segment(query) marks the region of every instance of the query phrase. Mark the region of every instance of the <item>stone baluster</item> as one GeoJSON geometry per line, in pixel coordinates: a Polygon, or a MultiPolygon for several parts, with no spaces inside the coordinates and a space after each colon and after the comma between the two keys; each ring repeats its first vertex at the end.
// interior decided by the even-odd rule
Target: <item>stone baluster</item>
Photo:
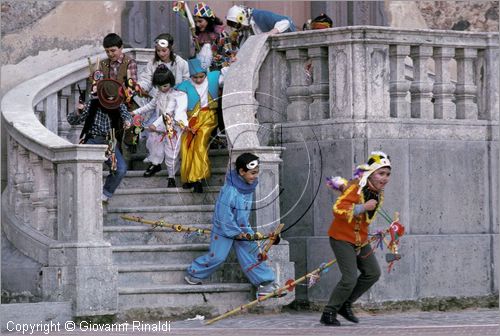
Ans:
{"type": "Polygon", "coordinates": [[[290,86],[285,90],[290,103],[287,107],[287,121],[296,121],[307,120],[309,116],[309,109],[310,99],[305,70],[305,62],[307,58],[307,50],[299,49],[288,49],[286,52],[286,58],[289,63],[290,69],[290,86]]]}
{"type": "Polygon", "coordinates": [[[487,85],[486,89],[484,93],[486,95],[487,99],[485,106],[484,118],[488,120],[498,121],[500,117],[498,112],[499,108],[499,97],[500,91],[498,78],[499,68],[499,57],[498,36],[488,37],[488,46],[484,52],[486,65],[485,78],[487,85]]]}
{"type": "Polygon", "coordinates": [[[390,99],[390,116],[394,118],[410,118],[410,104],[406,99],[410,86],[410,82],[405,77],[405,60],[410,52],[410,47],[401,45],[393,45],[389,47],[390,63],[390,81],[389,85],[390,99]]]}
{"type": "Polygon", "coordinates": [[[34,109],[34,111],[35,115],[40,122],[40,123],[44,124],[45,122],[45,101],[42,101],[36,105],[34,109]]]}
{"type": "Polygon", "coordinates": [[[7,135],[7,147],[8,151],[7,160],[7,174],[8,202],[8,206],[15,210],[15,203],[17,195],[17,191],[15,179],[16,179],[16,175],[18,171],[17,158],[18,144],[11,136],[7,135]]]}
{"type": "Polygon", "coordinates": [[[62,137],[67,139],[71,126],[67,121],[67,115],[70,110],[74,109],[75,105],[75,100],[74,98],[75,94],[70,86],[64,88],[60,91],[59,100],[58,123],[58,135],[62,137]]]}
{"type": "Polygon", "coordinates": [[[454,93],[454,86],[451,81],[450,68],[449,69],[450,61],[454,55],[454,48],[439,47],[435,47],[433,53],[435,64],[435,79],[433,91],[435,101],[434,104],[434,118],[439,119],[456,119],[456,107],[452,100],[454,93]]]}
{"type": "Polygon", "coordinates": [[[410,56],[413,61],[413,81],[410,86],[411,98],[411,117],[415,118],[430,119],[434,119],[433,106],[431,101],[432,95],[432,85],[429,81],[428,76],[427,60],[432,56],[432,47],[422,46],[414,46],[410,48],[410,56]]]}
{"type": "Polygon", "coordinates": [[[455,58],[457,62],[457,81],[455,93],[456,97],[456,115],[457,119],[478,119],[478,110],[477,105],[474,101],[476,94],[477,88],[473,81],[474,76],[473,61],[477,54],[477,49],[460,48],[456,49],[455,58]]]}
{"type": "Polygon", "coordinates": [[[45,100],[45,127],[55,134],[57,134],[58,130],[59,99],[58,94],[59,93],[55,93],[48,96],[45,100]]]}
{"type": "Polygon", "coordinates": [[[29,152],[29,162],[33,172],[33,191],[30,198],[33,210],[31,214],[32,215],[31,224],[33,228],[49,237],[52,237],[52,228],[48,227],[48,213],[45,204],[45,200],[48,196],[49,192],[46,178],[44,170],[42,166],[42,160],[39,156],[32,152],[29,152]]]}
{"type": "Polygon", "coordinates": [[[312,98],[312,102],[309,107],[309,113],[310,119],[324,119],[329,117],[329,104],[328,100],[329,86],[329,77],[328,52],[327,48],[315,47],[307,50],[312,63],[312,74],[313,82],[308,89],[312,98]]]}
{"type": "Polygon", "coordinates": [[[45,179],[47,188],[47,195],[44,201],[44,205],[47,211],[47,235],[53,239],[57,239],[57,201],[56,190],[55,171],[55,167],[53,163],[49,160],[43,159],[42,163],[42,167],[45,175],[45,179]]]}
{"type": "Polygon", "coordinates": [[[29,153],[24,147],[20,146],[18,148],[18,172],[16,175],[15,181],[18,189],[21,195],[20,199],[16,203],[16,215],[22,224],[30,225],[32,208],[30,197],[33,190],[33,180],[31,174],[31,170],[29,166],[29,153]]]}
{"type": "Polygon", "coordinates": [[[329,70],[329,103],[331,111],[329,116],[332,118],[350,118],[354,115],[353,106],[353,91],[352,93],[353,82],[352,78],[353,74],[353,49],[351,45],[333,45],[329,47],[329,64],[331,68],[329,70]]]}

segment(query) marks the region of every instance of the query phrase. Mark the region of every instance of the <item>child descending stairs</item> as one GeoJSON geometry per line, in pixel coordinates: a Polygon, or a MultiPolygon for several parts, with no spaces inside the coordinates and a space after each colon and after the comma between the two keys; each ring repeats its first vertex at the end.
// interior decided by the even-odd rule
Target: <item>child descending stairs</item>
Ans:
{"type": "MultiPolygon", "coordinates": [[[[210,229],[214,205],[223,182],[229,157],[227,150],[211,150],[212,176],[204,186],[204,193],[200,194],[180,188],[167,188],[167,178],[165,169],[148,178],[143,177],[143,170],[135,170],[129,171],[113,197],[105,207],[104,228],[104,236],[113,246],[113,257],[118,273],[118,290],[119,320],[142,319],[179,318],[194,317],[197,313],[205,316],[219,314],[236,307],[252,299],[252,288],[233,257],[204,284],[196,286],[186,284],[183,279],[187,266],[194,258],[207,252],[209,245],[209,235],[178,233],[166,228],[161,228],[122,219],[121,215],[139,216],[151,220],[163,220],[168,223],[210,229]]],[[[181,185],[177,175],[177,186],[181,185]]]]}

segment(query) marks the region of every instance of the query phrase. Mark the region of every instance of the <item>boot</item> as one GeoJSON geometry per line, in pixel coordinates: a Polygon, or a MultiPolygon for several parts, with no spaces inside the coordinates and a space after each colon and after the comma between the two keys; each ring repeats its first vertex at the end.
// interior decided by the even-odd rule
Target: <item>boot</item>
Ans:
{"type": "Polygon", "coordinates": [[[143,176],[145,177],[149,177],[153,176],[153,175],[161,170],[161,164],[156,165],[152,164],[151,164],[144,173],[143,176]]]}
{"type": "Polygon", "coordinates": [[[338,314],[345,318],[347,320],[354,323],[358,323],[360,321],[359,320],[354,314],[352,310],[351,303],[347,302],[344,302],[344,303],[340,309],[339,308],[338,314]]]}
{"type": "Polygon", "coordinates": [[[342,324],[337,320],[336,316],[336,312],[330,311],[326,312],[323,312],[321,317],[320,322],[321,323],[328,326],[339,326],[342,324]]]}
{"type": "Polygon", "coordinates": [[[174,178],[168,178],[168,183],[167,187],[170,188],[174,188],[176,187],[176,183],[174,178]]]}
{"type": "Polygon", "coordinates": [[[198,193],[203,193],[203,187],[201,181],[198,181],[194,183],[193,184],[194,189],[193,192],[198,193]]]}
{"type": "Polygon", "coordinates": [[[182,187],[184,189],[190,189],[192,188],[194,183],[188,182],[187,182],[183,184],[182,187]]]}

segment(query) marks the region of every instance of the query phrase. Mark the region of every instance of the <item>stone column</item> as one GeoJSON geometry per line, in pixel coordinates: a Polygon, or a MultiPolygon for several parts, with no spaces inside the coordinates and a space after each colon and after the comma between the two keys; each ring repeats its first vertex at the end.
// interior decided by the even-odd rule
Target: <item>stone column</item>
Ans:
{"type": "Polygon", "coordinates": [[[286,52],[286,58],[289,63],[290,69],[290,86],[285,90],[290,103],[287,108],[287,121],[298,121],[307,120],[309,116],[309,106],[310,102],[309,91],[307,84],[305,70],[305,62],[307,58],[307,50],[301,49],[288,49],[286,52]]]}
{"type": "Polygon", "coordinates": [[[352,85],[353,80],[352,47],[351,45],[334,45],[329,47],[329,95],[330,117],[333,118],[352,118],[353,112],[352,99],[352,85]]]}
{"type": "Polygon", "coordinates": [[[498,77],[499,67],[499,57],[498,36],[496,37],[491,37],[488,42],[490,45],[485,51],[485,61],[486,63],[485,78],[487,85],[485,94],[487,98],[484,115],[487,120],[498,121],[499,119],[499,81],[498,77]]]}
{"type": "Polygon", "coordinates": [[[57,134],[58,130],[58,117],[59,113],[58,100],[59,100],[58,93],[53,93],[55,94],[50,95],[46,98],[44,107],[45,111],[45,127],[55,134],[57,134]]]}
{"type": "Polygon", "coordinates": [[[360,62],[365,64],[365,73],[360,73],[359,76],[365,78],[362,83],[365,84],[366,89],[365,98],[366,118],[375,119],[388,118],[390,109],[389,83],[390,81],[389,71],[390,66],[389,61],[389,49],[387,45],[368,44],[364,46],[360,44],[360,51],[366,49],[367,60],[364,62],[360,62]]]}
{"type": "Polygon", "coordinates": [[[73,300],[74,316],[109,315],[117,312],[117,268],[113,266],[111,244],[103,240],[103,212],[101,200],[102,188],[102,163],[104,159],[105,145],[81,145],[61,148],[57,148],[54,161],[57,167],[57,243],[49,247],[49,266],[44,268],[43,289],[44,297],[49,300],[73,300]]]}
{"type": "Polygon", "coordinates": [[[308,54],[312,62],[312,72],[313,82],[309,89],[313,101],[309,107],[309,113],[310,119],[324,119],[329,117],[329,106],[328,99],[329,87],[328,76],[329,72],[328,57],[328,51],[326,48],[316,47],[308,49],[308,54]]]}
{"type": "Polygon", "coordinates": [[[457,81],[455,93],[456,95],[456,109],[457,119],[467,119],[476,120],[478,117],[478,112],[477,105],[474,101],[477,88],[473,81],[473,61],[477,54],[477,49],[461,48],[456,50],[455,58],[457,62],[457,81]]]}
{"type": "Polygon", "coordinates": [[[34,188],[30,198],[33,211],[32,210],[31,226],[39,232],[49,237],[53,238],[53,227],[48,227],[48,213],[45,204],[45,200],[48,196],[49,190],[48,191],[47,181],[44,170],[42,166],[42,160],[39,156],[32,152],[29,153],[29,162],[33,171],[33,176],[34,188]]]}
{"type": "Polygon", "coordinates": [[[456,109],[455,105],[452,101],[454,94],[454,85],[452,84],[449,66],[450,62],[454,55],[454,48],[439,47],[435,47],[433,53],[435,64],[435,73],[436,73],[433,91],[435,101],[434,102],[434,118],[439,119],[456,119],[456,109]]]}
{"type": "Polygon", "coordinates": [[[413,81],[410,86],[411,98],[411,117],[415,118],[430,119],[434,119],[433,106],[431,101],[432,91],[432,87],[429,81],[428,76],[427,60],[432,56],[432,47],[422,46],[413,46],[410,51],[410,55],[413,61],[413,81]]]}
{"type": "Polygon", "coordinates": [[[393,45],[389,47],[390,63],[390,81],[389,85],[390,99],[390,116],[394,118],[410,118],[410,105],[406,98],[411,83],[405,78],[405,60],[410,51],[410,47],[401,45],[393,45]]]}
{"type": "Polygon", "coordinates": [[[60,93],[59,100],[58,123],[58,135],[64,138],[68,139],[68,135],[71,128],[71,126],[67,121],[67,115],[69,111],[73,111],[76,107],[75,100],[75,94],[78,94],[78,91],[76,91],[70,87],[65,87],[60,93]]]}
{"type": "Polygon", "coordinates": [[[19,221],[25,225],[29,226],[31,223],[31,213],[32,207],[30,198],[33,190],[33,182],[29,165],[29,152],[23,146],[18,146],[17,159],[18,167],[18,171],[15,177],[16,188],[19,192],[21,197],[16,200],[15,214],[19,221]]]}

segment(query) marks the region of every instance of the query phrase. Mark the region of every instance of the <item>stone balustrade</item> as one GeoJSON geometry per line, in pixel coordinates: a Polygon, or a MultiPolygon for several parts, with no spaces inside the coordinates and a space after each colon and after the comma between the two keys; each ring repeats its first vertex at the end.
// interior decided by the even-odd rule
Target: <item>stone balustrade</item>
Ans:
{"type": "Polygon", "coordinates": [[[59,68],[25,82],[4,95],[1,106],[3,122],[7,131],[7,146],[8,156],[7,185],[2,197],[3,229],[8,239],[23,253],[42,264],[43,279],[42,294],[47,301],[73,300],[75,316],[103,315],[116,312],[117,307],[116,270],[112,263],[110,244],[103,239],[103,225],[101,197],[102,191],[102,168],[105,146],[85,145],[76,145],[79,130],[70,127],[65,116],[74,111],[79,94],[77,84],[85,91],[86,78],[89,73],[87,60],[82,60],[59,68]],[[93,279],[95,284],[89,286],[88,279],[93,279]],[[92,294],[84,290],[92,288],[92,294]]]}
{"type": "MultiPolygon", "coordinates": [[[[278,173],[280,194],[279,217],[276,212],[267,212],[267,221],[286,223],[286,238],[290,243],[291,258],[296,264],[296,277],[300,276],[332,258],[326,233],[332,220],[332,203],[336,196],[323,185],[325,176],[335,175],[350,176],[355,165],[363,162],[371,150],[384,150],[393,157],[394,171],[386,195],[385,208],[399,211],[408,233],[403,247],[405,258],[395,275],[387,276],[364,299],[373,301],[394,300],[415,300],[438,296],[464,296],[487,295],[498,291],[498,282],[491,280],[500,262],[488,252],[498,248],[498,213],[494,204],[498,198],[498,186],[499,48],[498,33],[482,33],[426,30],[412,30],[367,26],[354,26],[274,35],[251,36],[241,49],[226,79],[223,100],[224,121],[233,150],[253,150],[276,148],[276,158],[281,158],[273,170],[278,173]],[[466,275],[459,279],[447,277],[456,269],[462,269],[468,259],[466,275]],[[473,251],[460,249],[465,245],[479,247],[473,251]],[[452,258],[448,250],[456,251],[452,258]],[[480,245],[479,240],[490,243],[480,245]]],[[[323,276],[319,286],[295,289],[297,299],[322,304],[328,296],[332,284],[339,280],[338,270],[323,276]]],[[[262,186],[269,194],[273,186],[272,178],[262,186]]],[[[381,229],[380,223],[374,223],[372,230],[381,229]]]]}

